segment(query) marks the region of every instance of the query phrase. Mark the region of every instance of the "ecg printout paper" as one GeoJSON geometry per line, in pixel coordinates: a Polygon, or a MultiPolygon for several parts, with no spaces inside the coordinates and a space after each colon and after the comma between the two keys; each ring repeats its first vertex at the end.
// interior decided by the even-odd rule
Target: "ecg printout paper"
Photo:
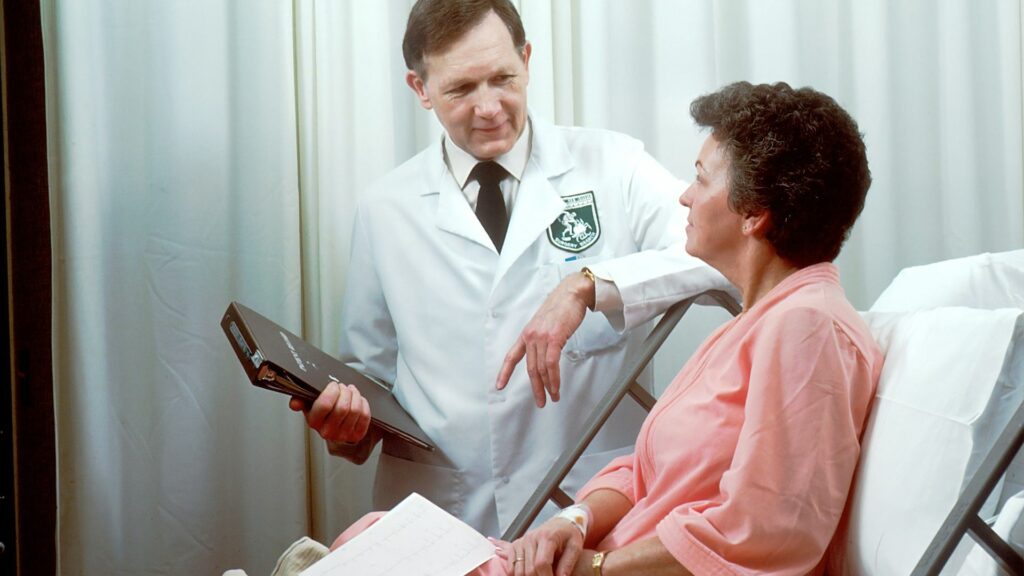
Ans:
{"type": "Polygon", "coordinates": [[[413,493],[368,529],[302,572],[299,576],[389,576],[393,575],[426,576],[463,576],[495,555],[495,546],[479,533],[417,493],[413,493]]]}

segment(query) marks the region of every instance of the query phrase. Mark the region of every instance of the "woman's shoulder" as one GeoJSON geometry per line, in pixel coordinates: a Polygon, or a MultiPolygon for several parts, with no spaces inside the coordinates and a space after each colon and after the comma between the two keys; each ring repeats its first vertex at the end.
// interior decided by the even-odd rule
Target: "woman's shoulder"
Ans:
{"type": "Polygon", "coordinates": [[[840,346],[846,342],[859,350],[864,356],[873,356],[878,352],[878,348],[865,321],[846,298],[842,288],[837,284],[823,282],[805,285],[789,294],[764,311],[759,321],[759,332],[770,337],[779,338],[792,337],[802,341],[816,336],[835,338],[840,346]]]}

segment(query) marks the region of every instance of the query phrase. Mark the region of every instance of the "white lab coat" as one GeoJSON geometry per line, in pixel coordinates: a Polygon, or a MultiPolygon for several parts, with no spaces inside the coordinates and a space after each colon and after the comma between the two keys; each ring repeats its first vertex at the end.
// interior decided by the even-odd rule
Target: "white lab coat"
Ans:
{"type": "MultiPolygon", "coordinates": [[[[504,391],[494,390],[495,380],[505,356],[534,312],[563,277],[587,266],[612,274],[626,306],[617,319],[621,329],[641,325],[673,302],[707,287],[726,285],[721,275],[684,253],[685,210],[676,202],[684,186],[651,158],[637,140],[613,132],[552,126],[534,119],[531,155],[521,181],[502,252],[498,254],[445,164],[440,140],[378,181],[362,198],[357,209],[343,315],[342,360],[394,383],[394,395],[440,448],[434,454],[385,440],[376,478],[374,507],[386,510],[415,490],[484,533],[498,535],[507,528],[554,461],[579,435],[586,418],[618,374],[628,349],[642,334],[621,335],[602,314],[590,312],[563,351],[561,401],[537,410],[523,360],[504,391]],[[594,191],[600,223],[600,239],[579,255],[555,247],[546,230],[566,207],[561,197],[594,191]]],[[[627,400],[594,442],[576,469],[584,469],[583,480],[633,443],[644,413],[627,400]]]]}

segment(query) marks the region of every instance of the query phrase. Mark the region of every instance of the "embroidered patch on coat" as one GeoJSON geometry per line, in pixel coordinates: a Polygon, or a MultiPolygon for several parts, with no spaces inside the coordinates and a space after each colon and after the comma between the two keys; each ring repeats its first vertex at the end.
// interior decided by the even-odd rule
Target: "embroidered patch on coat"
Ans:
{"type": "Polygon", "coordinates": [[[592,246],[600,237],[600,223],[593,191],[564,197],[565,209],[548,228],[548,238],[553,245],[563,250],[578,253],[592,246]]]}

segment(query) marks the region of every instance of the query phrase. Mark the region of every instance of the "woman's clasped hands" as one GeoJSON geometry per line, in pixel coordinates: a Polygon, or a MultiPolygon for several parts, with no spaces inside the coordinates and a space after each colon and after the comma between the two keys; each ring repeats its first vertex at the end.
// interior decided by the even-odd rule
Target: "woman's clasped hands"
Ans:
{"type": "Polygon", "coordinates": [[[584,555],[584,539],[580,529],[568,519],[555,517],[511,543],[498,540],[493,540],[498,548],[498,556],[505,560],[509,574],[516,576],[588,576],[592,573],[588,562],[579,563],[581,557],[588,558],[592,555],[584,555]]]}

